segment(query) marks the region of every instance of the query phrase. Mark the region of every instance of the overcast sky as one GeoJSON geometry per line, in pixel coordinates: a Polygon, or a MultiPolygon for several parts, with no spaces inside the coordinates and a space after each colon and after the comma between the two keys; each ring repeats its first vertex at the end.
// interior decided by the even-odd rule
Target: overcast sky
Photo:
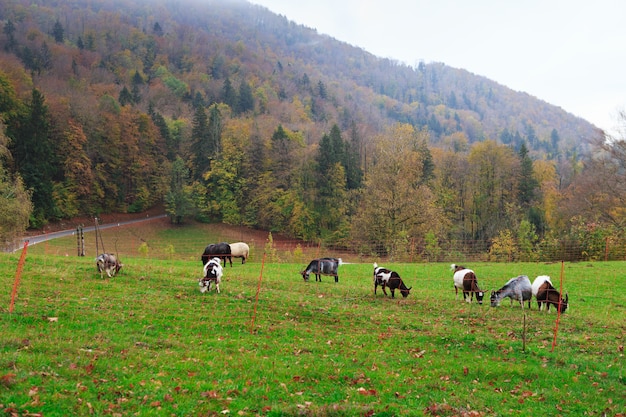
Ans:
{"type": "Polygon", "coordinates": [[[602,129],[613,132],[618,123],[617,112],[626,109],[626,0],[527,0],[523,1],[491,0],[303,0],[250,0],[255,4],[263,5],[271,11],[337,39],[362,48],[380,57],[391,58],[415,66],[419,61],[438,62],[484,76],[514,90],[527,93],[585,119],[602,129]]]}

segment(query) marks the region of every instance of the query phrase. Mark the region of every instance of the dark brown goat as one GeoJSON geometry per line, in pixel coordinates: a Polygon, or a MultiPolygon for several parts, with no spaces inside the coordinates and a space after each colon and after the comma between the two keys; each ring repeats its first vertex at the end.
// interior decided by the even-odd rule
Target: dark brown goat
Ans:
{"type": "Polygon", "coordinates": [[[539,310],[541,310],[544,305],[549,312],[550,305],[553,305],[560,313],[564,313],[568,306],[568,295],[566,294],[564,299],[561,295],[558,290],[553,287],[549,277],[545,276],[540,276],[535,279],[533,287],[539,310]]]}
{"type": "Polygon", "coordinates": [[[468,303],[472,301],[474,295],[476,295],[477,303],[482,304],[484,296],[484,292],[479,288],[476,275],[472,270],[452,263],[451,268],[454,272],[453,278],[455,287],[456,297],[458,297],[458,288],[462,289],[464,300],[466,300],[468,303]]]}

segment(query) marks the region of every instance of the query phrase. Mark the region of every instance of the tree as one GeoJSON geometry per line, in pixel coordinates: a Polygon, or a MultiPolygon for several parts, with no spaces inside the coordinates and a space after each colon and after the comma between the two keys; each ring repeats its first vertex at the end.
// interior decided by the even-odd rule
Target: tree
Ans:
{"type": "MultiPolygon", "coordinates": [[[[563,216],[568,219],[579,217],[583,222],[594,223],[599,223],[599,227],[611,228],[623,238],[626,238],[626,182],[623,175],[626,171],[626,135],[622,137],[606,137],[600,134],[592,142],[593,146],[591,155],[583,160],[584,166],[583,172],[565,190],[560,210],[563,216]]],[[[621,124],[626,128],[626,112],[621,112],[620,117],[621,124]]]]}
{"type": "Polygon", "coordinates": [[[5,46],[5,50],[10,52],[14,50],[17,44],[14,34],[15,34],[16,29],[11,19],[8,19],[6,23],[3,28],[3,33],[8,36],[6,37],[8,38],[7,43],[5,46]]]}
{"type": "Polygon", "coordinates": [[[232,109],[236,111],[237,109],[237,94],[229,78],[227,77],[224,82],[221,92],[221,102],[227,105],[232,109]]]}
{"type": "Polygon", "coordinates": [[[361,166],[362,155],[361,154],[362,142],[355,123],[353,121],[350,131],[350,141],[346,143],[346,149],[343,164],[345,168],[346,176],[346,188],[349,190],[356,190],[362,187],[363,173],[361,166]]]}
{"type": "Polygon", "coordinates": [[[375,141],[376,147],[373,164],[369,168],[359,208],[352,220],[352,238],[361,244],[361,249],[379,255],[398,255],[406,251],[409,240],[415,238],[423,240],[429,231],[440,237],[448,224],[436,204],[435,196],[423,182],[423,159],[418,149],[427,132],[415,132],[412,126],[399,124],[390,128],[375,141]]]}
{"type": "Polygon", "coordinates": [[[0,244],[1,248],[14,249],[15,240],[23,235],[28,225],[32,210],[31,195],[26,189],[19,175],[12,178],[3,167],[0,171],[0,244]]]}
{"type": "Polygon", "coordinates": [[[205,172],[209,169],[210,163],[209,159],[212,153],[208,131],[208,118],[205,109],[202,107],[197,107],[192,120],[191,145],[191,162],[193,167],[192,170],[192,178],[196,180],[200,180],[205,172]]]}
{"type": "Polygon", "coordinates": [[[57,151],[51,139],[50,124],[48,109],[44,102],[44,97],[37,89],[33,89],[30,102],[25,113],[19,116],[19,122],[9,130],[12,139],[11,150],[15,163],[16,168],[22,177],[27,188],[32,189],[32,199],[34,207],[34,217],[31,222],[33,227],[40,227],[47,219],[56,217],[56,209],[53,197],[53,180],[57,175],[59,168],[57,157],[57,151]]]}
{"type": "Polygon", "coordinates": [[[196,180],[201,180],[204,174],[209,171],[211,165],[211,161],[219,157],[221,146],[221,139],[223,124],[221,113],[218,106],[215,104],[209,108],[209,115],[207,116],[205,109],[201,107],[196,108],[192,125],[192,143],[191,147],[192,157],[192,178],[196,180]]]}
{"type": "Polygon", "coordinates": [[[150,114],[152,118],[153,122],[159,131],[161,136],[165,142],[167,159],[171,161],[174,161],[179,152],[179,142],[175,136],[171,133],[166,121],[164,117],[159,113],[152,111],[151,110],[150,114]]]}
{"type": "Polygon", "coordinates": [[[560,138],[557,130],[553,129],[551,132],[550,138],[550,142],[551,148],[550,150],[554,156],[558,153],[558,146],[560,142],[560,138]]]}
{"type": "Polygon", "coordinates": [[[515,197],[519,167],[519,161],[511,149],[503,145],[499,145],[494,141],[489,140],[476,143],[472,146],[468,159],[469,163],[468,187],[472,202],[466,206],[465,220],[469,223],[464,227],[471,231],[471,240],[477,240],[488,241],[497,236],[500,230],[508,229],[518,221],[515,205],[511,204],[515,197]]]}
{"type": "Polygon", "coordinates": [[[328,95],[326,87],[324,83],[320,80],[318,83],[317,87],[319,97],[324,100],[328,99],[328,95]]]}
{"type": "Polygon", "coordinates": [[[536,190],[539,184],[534,177],[533,168],[533,163],[528,154],[528,150],[525,144],[523,142],[518,152],[518,157],[520,161],[520,168],[518,176],[518,202],[522,208],[528,210],[535,199],[536,195],[536,190]]]}
{"type": "Polygon", "coordinates": [[[83,130],[83,126],[73,119],[70,119],[66,130],[63,135],[65,139],[60,147],[60,151],[64,158],[61,162],[63,167],[64,177],[62,184],[58,184],[55,188],[55,201],[62,217],[72,217],[81,214],[91,214],[86,209],[89,203],[89,198],[92,192],[94,178],[90,160],[85,150],[87,142],[87,138],[83,130]]]}
{"type": "Polygon", "coordinates": [[[246,113],[246,112],[254,110],[254,100],[251,87],[248,83],[242,80],[239,89],[239,93],[237,99],[237,105],[236,110],[238,114],[246,113]]]}
{"type": "Polygon", "coordinates": [[[155,22],[153,26],[153,33],[157,36],[163,36],[163,31],[159,23],[157,22],[155,22]]]}
{"type": "Polygon", "coordinates": [[[10,139],[5,135],[5,127],[0,118],[0,247],[3,249],[13,249],[15,241],[19,237],[23,235],[29,223],[29,219],[33,209],[30,194],[26,189],[19,175],[11,176],[6,168],[4,161],[11,160],[11,155],[7,146],[10,139]]]}
{"type": "Polygon", "coordinates": [[[123,106],[134,103],[133,97],[129,90],[128,90],[126,86],[124,86],[122,90],[120,92],[118,99],[119,103],[123,106]]]}
{"type": "Polygon", "coordinates": [[[140,73],[136,70],[132,78],[131,97],[133,103],[138,105],[141,101],[140,86],[144,85],[144,80],[140,73]]]}
{"type": "Polygon", "coordinates": [[[53,67],[52,54],[47,43],[44,41],[40,48],[40,52],[38,60],[40,68],[45,70],[49,70],[53,67]]]}
{"type": "Polygon", "coordinates": [[[57,19],[53,27],[52,34],[54,39],[56,43],[63,43],[64,41],[64,31],[63,27],[58,19],[57,19]]]}
{"type": "Polygon", "coordinates": [[[271,138],[271,170],[275,183],[275,187],[285,190],[289,189],[291,184],[290,179],[292,175],[292,166],[295,162],[293,158],[292,152],[295,148],[295,143],[291,139],[283,126],[279,124],[271,138]]]}
{"type": "Polygon", "coordinates": [[[193,213],[193,206],[190,193],[189,185],[190,173],[183,160],[178,155],[172,164],[170,179],[170,183],[169,190],[166,195],[165,202],[165,208],[166,212],[169,216],[172,223],[179,224],[183,223],[185,218],[193,213]]]}

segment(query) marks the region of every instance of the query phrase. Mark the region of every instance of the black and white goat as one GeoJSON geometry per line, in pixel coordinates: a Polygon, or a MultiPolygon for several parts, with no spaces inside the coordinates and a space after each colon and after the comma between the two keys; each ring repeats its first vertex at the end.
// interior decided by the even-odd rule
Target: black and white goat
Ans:
{"type": "Polygon", "coordinates": [[[203,278],[199,280],[200,292],[203,293],[209,291],[212,283],[214,282],[217,293],[220,293],[220,287],[219,287],[223,273],[223,269],[221,263],[221,259],[218,257],[214,257],[205,264],[203,268],[203,278]]]}
{"type": "Polygon", "coordinates": [[[492,291],[490,299],[492,307],[497,307],[504,298],[509,297],[511,301],[511,307],[513,304],[513,300],[519,301],[523,309],[524,307],[524,301],[528,301],[528,309],[530,306],[532,295],[532,289],[530,279],[525,275],[521,275],[510,279],[503,287],[496,291],[492,291]]]}
{"type": "Polygon", "coordinates": [[[377,263],[374,263],[374,273],[373,277],[374,285],[374,294],[376,294],[377,286],[381,284],[384,295],[387,295],[386,288],[390,289],[392,298],[395,298],[395,290],[399,289],[403,297],[407,297],[410,293],[411,287],[407,288],[398,273],[382,267],[378,267],[377,263]]]}
{"type": "Polygon", "coordinates": [[[464,267],[459,265],[453,264],[452,263],[451,268],[454,272],[453,278],[455,289],[455,299],[458,299],[458,290],[461,289],[463,293],[463,297],[466,302],[471,303],[475,294],[478,303],[482,305],[484,296],[484,292],[479,288],[476,276],[473,270],[464,267]]]}
{"type": "Polygon", "coordinates": [[[123,265],[117,258],[114,254],[104,253],[99,255],[96,259],[96,264],[98,272],[103,276],[105,272],[109,278],[113,277],[117,273],[120,271],[123,265]]]}
{"type": "Polygon", "coordinates": [[[565,312],[568,306],[568,295],[566,294],[564,300],[558,290],[553,287],[549,276],[542,275],[536,277],[532,284],[532,294],[536,298],[539,310],[541,311],[543,306],[545,306],[547,311],[549,311],[551,303],[561,314],[565,312]]]}

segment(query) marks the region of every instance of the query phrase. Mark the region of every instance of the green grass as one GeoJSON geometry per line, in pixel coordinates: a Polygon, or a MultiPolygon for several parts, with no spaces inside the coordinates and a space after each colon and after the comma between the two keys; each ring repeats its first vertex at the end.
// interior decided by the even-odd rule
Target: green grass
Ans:
{"type": "MultiPolygon", "coordinates": [[[[13,313],[8,311],[19,254],[0,254],[0,410],[9,415],[171,415],[292,415],[323,416],[382,415],[492,416],[513,415],[620,415],[626,408],[623,347],[625,334],[626,288],[623,262],[565,264],[564,283],[572,307],[561,317],[556,348],[552,350],[556,315],[537,311],[534,301],[531,312],[505,302],[498,309],[455,300],[449,264],[383,264],[396,269],[413,290],[407,299],[373,295],[371,262],[341,265],[338,285],[328,276],[321,282],[304,282],[298,273],[307,262],[261,263],[263,246],[257,243],[255,261],[226,268],[221,294],[200,294],[197,283],[202,268],[198,258],[177,249],[175,259],[147,259],[139,255],[124,257],[125,269],[114,279],[100,279],[92,257],[64,256],[60,241],[29,248],[13,313]],[[526,347],[522,339],[526,317],[526,347]]],[[[548,274],[558,286],[561,263],[505,264],[472,264],[484,289],[497,289],[512,276],[548,274]]],[[[153,232],[148,240],[156,249],[164,232],[172,241],[184,241],[187,230],[153,232]]]]}

